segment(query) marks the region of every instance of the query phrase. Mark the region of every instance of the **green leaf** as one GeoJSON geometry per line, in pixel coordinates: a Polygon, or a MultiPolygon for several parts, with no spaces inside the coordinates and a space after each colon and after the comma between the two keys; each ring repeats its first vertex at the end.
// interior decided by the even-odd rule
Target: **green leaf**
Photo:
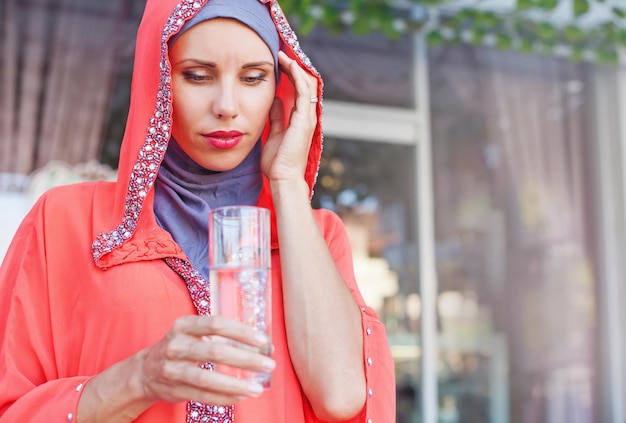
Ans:
{"type": "Polygon", "coordinates": [[[567,25],[563,30],[563,32],[567,40],[573,43],[577,42],[585,38],[585,34],[582,29],[577,27],[573,25],[567,25]]]}
{"type": "Polygon", "coordinates": [[[400,39],[404,32],[399,30],[400,26],[392,19],[387,19],[380,22],[380,31],[391,40],[396,40],[400,39]]]}
{"type": "Polygon", "coordinates": [[[482,44],[484,41],[486,35],[486,31],[481,27],[474,27],[471,32],[472,37],[472,41],[477,44],[482,44]]]}
{"type": "Polygon", "coordinates": [[[283,11],[285,15],[289,16],[293,16],[294,15],[295,7],[295,1],[293,0],[282,0],[280,4],[283,11]]]}
{"type": "Polygon", "coordinates": [[[459,12],[455,15],[462,21],[467,20],[473,20],[475,16],[475,11],[472,11],[474,10],[468,8],[464,8],[459,12]]]}
{"type": "Polygon", "coordinates": [[[495,13],[491,12],[486,12],[478,15],[475,20],[477,24],[486,27],[494,27],[500,24],[501,20],[495,13]]]}
{"type": "Polygon", "coordinates": [[[613,14],[622,19],[626,18],[626,9],[621,8],[617,7],[613,7],[612,10],[613,14]]]}
{"type": "Polygon", "coordinates": [[[574,14],[577,18],[585,14],[589,11],[590,6],[589,5],[589,0],[573,0],[573,4],[574,14]]]}
{"type": "Polygon", "coordinates": [[[324,7],[324,13],[322,17],[322,22],[325,26],[333,28],[334,27],[341,23],[340,15],[339,11],[335,8],[329,7],[324,7]]]}
{"type": "Polygon", "coordinates": [[[551,42],[547,42],[543,44],[542,43],[540,50],[542,54],[547,55],[552,55],[554,52],[555,47],[555,43],[551,42]]]}
{"type": "Polygon", "coordinates": [[[312,2],[311,0],[301,0],[297,2],[296,3],[295,10],[296,10],[300,17],[304,19],[304,17],[308,15],[308,12],[312,2]]]}
{"type": "Polygon", "coordinates": [[[433,30],[428,33],[427,37],[427,41],[428,45],[432,47],[436,47],[441,45],[445,42],[445,38],[441,33],[441,32],[437,30],[433,30]]]}
{"type": "Polygon", "coordinates": [[[312,14],[307,14],[302,18],[299,29],[298,29],[302,36],[305,36],[311,32],[315,27],[317,23],[317,21],[314,16],[310,15],[312,14]]]}
{"type": "Polygon", "coordinates": [[[517,0],[516,9],[516,10],[520,11],[527,10],[531,9],[537,6],[537,5],[534,0],[517,0]]]}
{"type": "Polygon", "coordinates": [[[531,53],[534,49],[534,44],[532,40],[528,39],[523,39],[520,44],[519,49],[520,52],[525,53],[531,53]]]}
{"type": "Polygon", "coordinates": [[[368,17],[363,14],[359,14],[356,18],[352,24],[351,27],[354,33],[358,35],[364,35],[372,31],[370,26],[368,17]]]}
{"type": "Polygon", "coordinates": [[[540,23],[537,29],[537,32],[539,36],[542,40],[551,40],[555,38],[556,34],[556,30],[554,26],[548,23],[540,23]]]}
{"type": "Polygon", "coordinates": [[[499,49],[503,50],[507,50],[511,48],[513,44],[513,40],[511,36],[507,34],[503,33],[501,33],[497,35],[497,39],[496,44],[499,49]]]}
{"type": "Polygon", "coordinates": [[[619,56],[617,52],[613,49],[602,49],[597,52],[597,58],[599,63],[604,64],[617,64],[619,60],[619,56]]]}
{"type": "Polygon", "coordinates": [[[584,50],[580,48],[573,48],[570,55],[570,60],[574,62],[575,63],[579,63],[583,61],[584,57],[584,50]]]}
{"type": "Polygon", "coordinates": [[[538,7],[545,10],[550,11],[554,10],[558,5],[559,4],[559,0],[538,0],[538,4],[537,2],[538,7]]]}

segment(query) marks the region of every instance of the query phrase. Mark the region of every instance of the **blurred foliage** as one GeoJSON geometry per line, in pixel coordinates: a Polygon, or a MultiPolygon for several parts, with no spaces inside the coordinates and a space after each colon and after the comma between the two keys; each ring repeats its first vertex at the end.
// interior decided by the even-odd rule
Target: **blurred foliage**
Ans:
{"type": "Polygon", "coordinates": [[[410,32],[419,31],[427,32],[427,40],[432,45],[460,42],[483,45],[492,45],[504,50],[516,50],[524,53],[553,54],[565,55],[575,62],[588,61],[605,64],[614,64],[619,61],[621,49],[626,46],[626,0],[515,0],[515,7],[507,12],[495,12],[479,8],[484,0],[471,0],[468,7],[458,8],[452,0],[281,0],[281,5],[286,15],[297,23],[300,34],[305,34],[318,25],[339,33],[347,28],[358,34],[365,34],[371,31],[379,31],[391,38],[401,37],[410,32]],[[596,6],[610,11],[598,22],[590,23],[590,18],[596,6]],[[553,15],[557,10],[561,12],[568,7],[568,21],[557,25],[553,15]]]}

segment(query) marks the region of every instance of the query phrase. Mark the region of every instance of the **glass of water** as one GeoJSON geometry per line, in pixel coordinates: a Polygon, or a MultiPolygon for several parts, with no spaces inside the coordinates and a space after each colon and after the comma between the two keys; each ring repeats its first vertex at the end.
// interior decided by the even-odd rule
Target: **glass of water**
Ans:
{"type": "MultiPolygon", "coordinates": [[[[265,334],[268,339],[268,344],[258,351],[269,356],[271,348],[271,280],[270,213],[268,209],[251,206],[228,206],[211,210],[209,214],[209,252],[211,313],[228,317],[246,324],[265,334]]],[[[257,380],[266,389],[271,386],[271,373],[255,372],[216,363],[215,370],[234,377],[257,380]]],[[[253,348],[246,345],[238,344],[242,348],[253,348]]]]}

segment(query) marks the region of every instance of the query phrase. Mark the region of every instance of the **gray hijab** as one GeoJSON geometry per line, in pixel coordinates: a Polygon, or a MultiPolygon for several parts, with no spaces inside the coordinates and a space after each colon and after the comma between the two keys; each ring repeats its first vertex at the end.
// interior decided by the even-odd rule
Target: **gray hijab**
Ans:
{"type": "Polygon", "coordinates": [[[234,169],[224,172],[216,172],[205,169],[194,162],[172,137],[155,183],[155,198],[154,207],[157,223],[171,234],[174,239],[183,250],[194,267],[208,280],[208,214],[210,209],[233,205],[256,205],[263,182],[260,166],[261,143],[257,142],[254,148],[242,163],[234,169]]]}

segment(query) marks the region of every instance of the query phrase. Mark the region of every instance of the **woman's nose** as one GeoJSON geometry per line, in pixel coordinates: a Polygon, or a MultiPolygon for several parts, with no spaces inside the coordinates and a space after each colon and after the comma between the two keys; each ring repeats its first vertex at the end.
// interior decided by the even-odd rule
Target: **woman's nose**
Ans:
{"type": "Polygon", "coordinates": [[[221,83],[217,89],[213,101],[212,108],[213,114],[220,119],[230,119],[234,118],[238,115],[237,98],[236,88],[227,83],[221,83]]]}

